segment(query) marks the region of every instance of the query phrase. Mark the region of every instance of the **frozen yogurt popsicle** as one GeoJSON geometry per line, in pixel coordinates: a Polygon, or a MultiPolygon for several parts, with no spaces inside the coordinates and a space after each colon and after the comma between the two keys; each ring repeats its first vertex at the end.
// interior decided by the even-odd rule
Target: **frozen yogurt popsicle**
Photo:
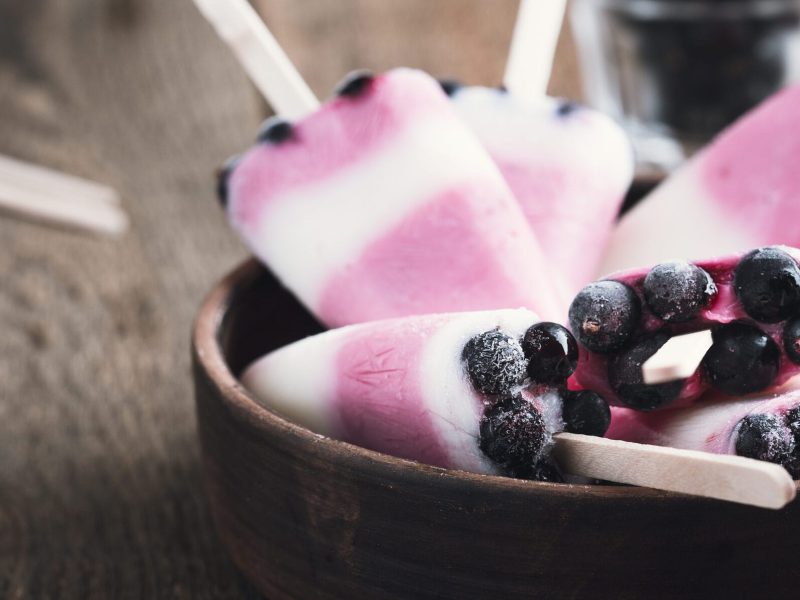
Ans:
{"type": "Polygon", "coordinates": [[[543,96],[536,99],[524,99],[502,89],[482,87],[466,87],[453,82],[443,82],[443,86],[450,95],[460,116],[469,124],[501,171],[523,210],[542,247],[544,254],[574,293],[599,275],[599,263],[616,221],[616,217],[633,178],[634,163],[631,145],[623,130],[607,116],[571,102],[543,96]]]}
{"type": "Polygon", "coordinates": [[[651,268],[618,273],[587,286],[577,295],[570,308],[570,327],[579,343],[581,359],[574,377],[579,384],[599,392],[612,404],[643,410],[653,410],[690,404],[710,387],[731,397],[755,393],[783,383],[800,370],[800,251],[783,245],[755,249],[747,254],[692,263],[681,261],[662,263],[651,268]],[[714,342],[691,377],[655,384],[645,384],[641,366],[673,336],[703,330],[711,330],[714,342]]]}
{"type": "Polygon", "coordinates": [[[341,85],[337,95],[314,113],[294,123],[275,119],[266,124],[258,144],[224,170],[219,187],[230,222],[249,246],[323,323],[332,326],[424,313],[527,307],[550,319],[561,320],[566,305],[538,244],[503,177],[474,135],[459,118],[437,82],[421,71],[398,69],[379,76],[355,75],[341,85]]]}
{"type": "Polygon", "coordinates": [[[796,225],[800,194],[800,168],[800,85],[783,90],[740,119],[682,168],[677,171],[622,219],[614,234],[602,267],[604,273],[670,260],[741,252],[757,246],[776,244],[800,246],[800,229],[796,225]]]}
{"type": "Polygon", "coordinates": [[[800,478],[800,390],[795,389],[786,392],[722,401],[717,398],[711,398],[689,408],[648,413],[614,407],[611,427],[606,435],[613,439],[715,453],[737,455],[782,464],[794,478],[800,478]]]}
{"type": "Polygon", "coordinates": [[[535,314],[523,309],[416,316],[354,325],[312,336],[266,355],[245,369],[241,382],[266,406],[315,432],[381,452],[438,466],[482,473],[501,473],[538,478],[549,472],[546,466],[553,433],[564,430],[602,435],[611,417],[606,404],[594,394],[580,396],[563,391],[565,382],[577,362],[577,347],[564,327],[539,322],[535,314]]]}

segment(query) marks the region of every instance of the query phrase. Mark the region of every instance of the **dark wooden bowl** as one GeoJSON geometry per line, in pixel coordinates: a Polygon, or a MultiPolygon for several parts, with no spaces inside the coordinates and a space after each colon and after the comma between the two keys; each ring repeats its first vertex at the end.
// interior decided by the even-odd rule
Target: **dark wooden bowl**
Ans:
{"type": "Polygon", "coordinates": [[[381,599],[652,598],[701,597],[798,598],[800,575],[800,503],[775,512],[632,487],[545,484],[445,470],[395,458],[318,436],[260,407],[238,382],[236,376],[253,357],[321,329],[311,316],[255,261],[242,265],[213,290],[200,311],[193,335],[194,370],[199,428],[208,491],[218,531],[237,565],[270,599],[381,599]]]}

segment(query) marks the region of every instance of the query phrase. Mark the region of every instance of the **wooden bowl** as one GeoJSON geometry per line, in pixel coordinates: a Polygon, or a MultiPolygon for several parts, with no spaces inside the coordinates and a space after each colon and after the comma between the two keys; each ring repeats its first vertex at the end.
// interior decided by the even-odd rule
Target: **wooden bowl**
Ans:
{"type": "Polygon", "coordinates": [[[667,598],[714,597],[797,598],[800,578],[800,504],[795,503],[778,512],[632,487],[545,484],[445,470],[394,458],[320,436],[287,421],[257,404],[235,377],[249,361],[274,348],[320,330],[314,319],[257,263],[250,260],[213,289],[198,315],[193,336],[194,372],[199,427],[207,489],[218,531],[237,565],[270,599],[366,599],[667,598]]]}

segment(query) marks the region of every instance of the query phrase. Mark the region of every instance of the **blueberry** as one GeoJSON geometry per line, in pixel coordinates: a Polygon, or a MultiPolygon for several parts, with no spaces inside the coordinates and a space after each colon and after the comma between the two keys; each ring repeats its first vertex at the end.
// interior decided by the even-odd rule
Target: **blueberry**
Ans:
{"type": "Polygon", "coordinates": [[[567,117],[572,114],[578,111],[581,107],[581,105],[573,101],[569,100],[562,100],[559,104],[557,110],[557,115],[560,117],[567,117]]]}
{"type": "Polygon", "coordinates": [[[701,268],[686,262],[671,262],[658,265],[649,272],[644,281],[643,290],[646,303],[655,315],[667,322],[685,322],[697,316],[703,308],[707,307],[717,292],[716,286],[709,274],[701,268]]]}
{"type": "Polygon", "coordinates": [[[552,322],[543,322],[530,327],[523,337],[522,346],[525,356],[528,360],[527,371],[532,380],[537,383],[548,384],[564,383],[575,370],[578,363],[578,349],[576,341],[570,332],[562,326],[552,322]]]}
{"type": "Polygon", "coordinates": [[[547,440],[545,422],[541,413],[529,402],[520,396],[512,396],[503,399],[487,410],[481,420],[479,445],[482,451],[492,460],[509,472],[516,474],[523,474],[539,461],[547,440]]]}
{"type": "Polygon", "coordinates": [[[511,474],[517,477],[524,478],[530,480],[552,483],[564,483],[564,478],[563,473],[555,462],[551,459],[544,459],[535,464],[532,468],[527,469],[521,468],[511,474]]]}
{"type": "Polygon", "coordinates": [[[514,339],[498,331],[489,331],[471,338],[465,346],[462,355],[471,381],[476,390],[482,393],[491,395],[509,394],[524,381],[526,370],[526,360],[520,344],[514,339]]]}
{"type": "Polygon", "coordinates": [[[714,343],[704,357],[702,363],[712,386],[719,391],[732,395],[738,395],[756,392],[767,388],[777,376],[780,364],[780,351],[776,343],[766,334],[756,327],[747,323],[735,322],[717,328],[712,332],[714,343]]]}
{"type": "Polygon", "coordinates": [[[358,70],[349,74],[340,82],[335,91],[335,95],[347,97],[357,97],[367,90],[374,79],[374,75],[369,70],[358,70]]]}
{"type": "Polygon", "coordinates": [[[227,207],[229,188],[229,181],[232,173],[238,165],[241,157],[237,155],[229,158],[217,172],[217,192],[218,198],[223,207],[227,207]]]}
{"type": "Polygon", "coordinates": [[[628,342],[638,325],[641,313],[640,301],[631,288],[619,282],[613,281],[600,281],[588,285],[577,294],[569,309],[569,320],[572,331],[580,342],[591,351],[599,353],[609,353],[621,348],[628,342]]]}
{"type": "Polygon", "coordinates": [[[440,79],[439,82],[440,86],[447,96],[451,97],[464,86],[460,81],[453,79],[440,79]]]}
{"type": "Polygon", "coordinates": [[[783,333],[783,343],[785,351],[789,359],[796,364],[800,364],[800,317],[795,317],[786,324],[783,333]]]}
{"type": "Polygon", "coordinates": [[[279,144],[291,138],[294,134],[294,129],[291,123],[280,117],[271,117],[263,123],[257,139],[261,143],[279,144]]]}
{"type": "Polygon", "coordinates": [[[574,392],[567,392],[564,401],[563,416],[567,432],[602,437],[607,431],[611,421],[611,411],[606,401],[598,394],[589,390],[574,392]]]}
{"type": "Polygon", "coordinates": [[[660,349],[670,338],[669,334],[661,332],[639,341],[631,347],[613,358],[608,365],[608,376],[611,387],[616,391],[623,403],[632,408],[640,410],[650,410],[662,407],[669,404],[677,399],[683,388],[685,380],[679,380],[656,384],[645,384],[643,379],[642,365],[660,349]]]}
{"type": "Polygon", "coordinates": [[[791,430],[794,436],[799,450],[800,450],[800,405],[788,411],[786,415],[786,419],[791,430]]]}
{"type": "Polygon", "coordinates": [[[749,415],[739,422],[735,445],[736,453],[741,456],[782,464],[788,463],[795,448],[795,442],[787,425],[780,417],[770,414],[749,415]]]}
{"type": "Polygon", "coordinates": [[[767,247],[752,251],[741,260],[735,271],[734,280],[735,291],[747,314],[758,321],[769,323],[777,323],[797,313],[800,308],[800,269],[794,259],[782,249],[775,247],[767,247]]]}

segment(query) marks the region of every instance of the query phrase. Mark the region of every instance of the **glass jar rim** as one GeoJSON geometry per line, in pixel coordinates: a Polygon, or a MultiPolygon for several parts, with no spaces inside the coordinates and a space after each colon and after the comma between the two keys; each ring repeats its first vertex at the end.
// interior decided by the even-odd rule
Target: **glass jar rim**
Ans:
{"type": "Polygon", "coordinates": [[[800,0],[578,0],[581,2],[594,4],[601,8],[615,10],[643,20],[708,18],[717,19],[769,18],[793,13],[800,14],[800,0]]]}

